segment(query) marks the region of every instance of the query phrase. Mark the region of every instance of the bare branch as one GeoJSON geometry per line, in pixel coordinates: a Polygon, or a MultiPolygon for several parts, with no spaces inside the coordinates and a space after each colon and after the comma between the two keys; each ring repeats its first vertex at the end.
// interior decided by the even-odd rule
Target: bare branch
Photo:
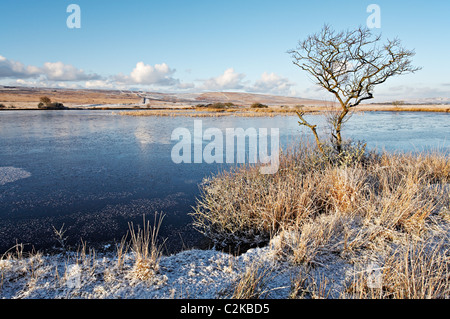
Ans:
{"type": "Polygon", "coordinates": [[[322,144],[318,135],[317,130],[317,125],[312,125],[307,122],[304,118],[304,112],[302,111],[298,112],[296,112],[300,120],[298,123],[301,125],[308,126],[306,127],[310,128],[316,140],[316,143],[318,147],[322,154],[324,154],[324,150],[323,149],[322,144]]]}

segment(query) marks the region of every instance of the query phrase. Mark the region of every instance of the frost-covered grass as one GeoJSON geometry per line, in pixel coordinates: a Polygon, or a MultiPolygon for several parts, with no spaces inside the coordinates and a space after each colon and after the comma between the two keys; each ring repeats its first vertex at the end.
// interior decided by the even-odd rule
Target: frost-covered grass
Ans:
{"type": "Polygon", "coordinates": [[[263,248],[250,249],[246,253],[236,256],[214,250],[189,250],[174,255],[161,257],[157,271],[145,279],[135,276],[135,255],[131,252],[124,255],[122,265],[118,261],[117,254],[94,255],[92,251],[84,254],[70,253],[47,256],[40,254],[19,257],[10,255],[0,261],[0,298],[16,298],[51,299],[67,298],[100,299],[164,299],[271,298],[277,299],[298,298],[440,298],[449,296],[448,264],[449,260],[448,241],[444,243],[441,232],[437,231],[426,241],[412,241],[407,245],[399,245],[383,255],[375,253],[362,254],[360,259],[349,260],[338,254],[329,253],[321,265],[295,264],[288,258],[281,258],[276,249],[281,238],[276,236],[269,245],[263,248]]]}
{"type": "Polygon", "coordinates": [[[162,256],[157,233],[161,220],[155,220],[153,228],[146,222],[142,229],[130,225],[130,239],[125,238],[118,245],[115,253],[99,254],[85,246],[74,252],[48,256],[38,253],[25,256],[20,245],[0,258],[0,298],[7,298],[241,298],[450,298],[449,264],[450,260],[450,162],[447,155],[435,153],[425,154],[367,154],[362,156],[350,149],[340,158],[324,158],[309,149],[298,149],[282,155],[279,173],[272,175],[260,175],[258,167],[243,167],[217,175],[203,185],[203,194],[194,213],[196,227],[216,243],[216,250],[187,250],[171,256],[162,256]],[[240,255],[227,254],[219,250],[221,246],[231,244],[264,244],[264,248],[253,248],[240,255]]]}
{"type": "MultiPolygon", "coordinates": [[[[422,234],[431,218],[445,218],[449,202],[450,161],[447,155],[438,153],[424,154],[371,154],[362,155],[360,150],[350,149],[338,158],[331,154],[324,157],[309,148],[300,148],[281,155],[279,171],[273,175],[261,175],[258,167],[238,167],[230,171],[226,171],[204,181],[201,197],[193,214],[197,229],[213,240],[218,245],[267,243],[271,236],[284,231],[291,233],[301,229],[303,241],[310,242],[307,257],[304,253],[298,256],[300,262],[303,257],[313,259],[316,249],[336,235],[330,232],[346,225],[348,231],[340,234],[355,239],[368,238],[361,233],[358,238],[352,230],[382,232],[385,237],[422,234]]],[[[349,249],[364,243],[354,240],[347,245],[349,249]]]]}
{"type": "Polygon", "coordinates": [[[82,257],[74,253],[45,256],[38,254],[18,258],[11,255],[0,262],[0,298],[16,298],[85,298],[90,299],[113,298],[127,299],[162,298],[166,299],[179,298],[200,298],[204,299],[231,298],[237,284],[241,279],[241,274],[245,273],[248,267],[253,267],[256,259],[260,264],[259,269],[267,268],[278,274],[264,287],[264,291],[256,292],[262,297],[283,298],[287,297],[293,270],[280,264],[273,264],[266,249],[256,249],[238,257],[212,250],[189,250],[170,256],[162,256],[159,262],[157,271],[152,272],[152,276],[136,276],[135,263],[135,255],[131,252],[123,255],[123,264],[119,265],[116,254],[110,254],[82,257]]]}
{"type": "MultiPolygon", "coordinates": [[[[279,172],[273,175],[260,175],[257,167],[241,167],[220,174],[204,182],[202,195],[193,214],[196,228],[213,240],[218,247],[239,244],[253,245],[271,242],[274,255],[292,265],[314,269],[334,267],[338,261],[357,269],[360,273],[337,295],[341,297],[400,298],[431,298],[450,297],[449,272],[449,223],[450,217],[449,202],[450,161],[447,154],[435,153],[419,154],[363,153],[360,145],[349,145],[344,153],[337,157],[330,149],[325,157],[310,148],[299,148],[282,155],[279,172]],[[377,291],[367,290],[367,269],[373,269],[379,282],[368,286],[379,287],[377,291]]],[[[294,287],[303,286],[307,282],[315,287],[313,292],[303,287],[301,291],[308,291],[308,296],[328,296],[330,276],[325,272],[322,279],[306,280],[312,271],[302,272],[303,277],[294,281],[294,287]]],[[[306,295],[293,292],[293,296],[306,295]]]]}
{"type": "Polygon", "coordinates": [[[272,280],[265,285],[253,280],[254,286],[251,296],[281,298],[286,298],[293,270],[282,263],[275,263],[268,248],[252,250],[241,256],[235,256],[213,250],[190,250],[169,256],[161,256],[161,243],[158,239],[158,231],[163,219],[156,217],[152,228],[144,219],[143,229],[130,224],[130,232],[116,246],[116,252],[100,254],[84,245],[76,252],[69,251],[54,255],[44,255],[40,253],[24,253],[22,245],[18,245],[0,257],[0,298],[12,299],[19,298],[46,299],[72,298],[95,299],[112,298],[116,299],[175,298],[200,298],[205,299],[243,297],[237,294],[237,285],[246,290],[242,275],[250,271],[263,271],[258,278],[264,279],[267,272],[274,272],[276,280],[272,280]]]}

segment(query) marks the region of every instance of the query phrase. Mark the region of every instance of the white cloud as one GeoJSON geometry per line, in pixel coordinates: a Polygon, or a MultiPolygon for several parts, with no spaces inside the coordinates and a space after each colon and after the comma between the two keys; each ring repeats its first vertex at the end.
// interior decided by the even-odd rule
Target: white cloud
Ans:
{"type": "Polygon", "coordinates": [[[412,85],[407,85],[387,86],[383,87],[375,88],[374,93],[374,98],[371,102],[391,101],[396,100],[403,100],[408,101],[416,99],[437,98],[450,98],[450,90],[444,86],[445,84],[431,86],[419,84],[410,84],[412,85]]]}
{"type": "Polygon", "coordinates": [[[169,67],[166,63],[151,65],[139,61],[127,76],[121,73],[107,77],[103,77],[94,73],[87,73],[83,70],[62,62],[45,62],[42,67],[30,66],[0,56],[0,79],[5,78],[15,79],[18,85],[33,86],[79,87],[102,89],[112,89],[116,88],[123,89],[134,87],[142,89],[149,85],[159,87],[160,91],[164,89],[186,91],[195,89],[216,91],[237,90],[277,94],[289,94],[293,84],[286,78],[281,77],[273,73],[264,73],[252,86],[249,81],[244,81],[246,74],[236,72],[233,67],[226,69],[223,74],[201,81],[198,85],[188,82],[183,82],[173,76],[176,70],[169,67]]]}
{"type": "Polygon", "coordinates": [[[80,89],[84,88],[80,84],[71,82],[64,81],[60,82],[49,81],[42,79],[32,79],[28,80],[22,79],[17,79],[14,81],[9,83],[9,85],[13,86],[20,85],[18,86],[33,87],[48,87],[59,88],[76,89],[80,89]]]}
{"type": "Polygon", "coordinates": [[[9,60],[4,57],[0,55],[0,78],[13,78],[17,79],[22,78],[28,78],[37,77],[41,74],[39,68],[32,66],[26,66],[20,62],[9,60]]]}
{"type": "Polygon", "coordinates": [[[168,76],[175,72],[169,68],[167,64],[163,63],[164,64],[156,64],[155,66],[147,65],[142,62],[138,62],[131,74],[131,77],[135,83],[142,84],[154,84],[166,80],[168,76]]]}
{"type": "Polygon", "coordinates": [[[291,90],[296,92],[296,96],[309,99],[316,99],[328,101],[334,101],[335,98],[333,94],[330,93],[318,85],[312,84],[314,85],[308,85],[301,87],[297,90],[291,90]]]}
{"type": "Polygon", "coordinates": [[[153,65],[155,66],[148,65],[143,62],[138,62],[133,70],[129,76],[121,74],[114,76],[114,79],[118,82],[125,84],[134,84],[149,85],[166,86],[177,85],[179,82],[179,80],[172,77],[176,70],[169,67],[166,63],[159,64],[153,65]]]}
{"type": "Polygon", "coordinates": [[[16,80],[9,83],[9,84],[13,86],[16,85],[32,87],[41,87],[47,85],[47,83],[45,82],[32,79],[16,79],[16,80]]]}
{"type": "Polygon", "coordinates": [[[184,90],[191,89],[195,88],[195,84],[193,83],[179,83],[176,87],[179,89],[184,90]]]}
{"type": "Polygon", "coordinates": [[[79,81],[99,79],[102,78],[96,74],[86,74],[82,69],[78,69],[71,65],[67,65],[61,62],[54,62],[56,63],[48,62],[44,63],[43,67],[30,66],[26,66],[22,63],[8,59],[0,55],[0,78],[25,79],[34,78],[38,78],[42,81],[79,81]]]}
{"type": "Polygon", "coordinates": [[[243,89],[244,87],[242,81],[245,77],[245,74],[240,73],[236,73],[233,68],[229,68],[221,75],[217,77],[205,80],[203,84],[203,88],[209,90],[222,90],[243,89]]]}
{"type": "Polygon", "coordinates": [[[176,70],[169,67],[166,63],[151,65],[139,61],[129,75],[118,74],[108,77],[103,77],[94,73],[87,73],[83,70],[72,65],[61,62],[45,62],[42,67],[32,66],[26,66],[21,62],[10,60],[0,55],[0,79],[13,79],[15,84],[27,86],[57,86],[61,87],[80,86],[82,83],[74,84],[65,84],[60,82],[84,82],[84,87],[89,88],[124,88],[133,85],[141,86],[150,85],[161,86],[184,90],[196,87],[193,83],[181,83],[181,81],[172,77],[176,70]]]}
{"type": "Polygon", "coordinates": [[[48,80],[53,81],[77,81],[96,80],[102,78],[96,74],[86,74],[82,69],[78,69],[71,65],[67,65],[61,62],[54,62],[56,63],[49,62],[45,62],[41,72],[45,75],[48,80]]]}
{"type": "Polygon", "coordinates": [[[247,81],[243,81],[246,75],[242,73],[237,73],[233,68],[229,68],[220,76],[208,79],[203,81],[202,89],[222,91],[223,90],[241,90],[251,92],[284,95],[290,95],[292,92],[292,87],[295,85],[289,79],[277,75],[273,73],[264,72],[258,80],[252,85],[247,81]]]}
{"type": "Polygon", "coordinates": [[[291,93],[291,88],[294,84],[289,81],[291,80],[279,76],[274,73],[270,73],[264,72],[261,76],[261,78],[255,82],[253,86],[249,88],[250,91],[262,93],[268,93],[273,94],[286,95],[291,93]]]}
{"type": "Polygon", "coordinates": [[[114,89],[115,87],[114,83],[110,82],[112,81],[104,80],[92,80],[90,81],[86,81],[84,84],[84,86],[88,89],[114,89]]]}

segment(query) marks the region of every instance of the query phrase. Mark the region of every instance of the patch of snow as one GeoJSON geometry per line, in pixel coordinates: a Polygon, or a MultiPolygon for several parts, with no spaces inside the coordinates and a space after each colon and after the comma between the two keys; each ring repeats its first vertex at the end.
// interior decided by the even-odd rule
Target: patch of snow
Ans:
{"type": "Polygon", "coordinates": [[[8,183],[10,183],[23,179],[27,178],[31,176],[31,173],[27,171],[20,168],[10,167],[0,167],[0,186],[2,186],[8,183]]]}
{"type": "Polygon", "coordinates": [[[0,261],[0,272],[3,277],[3,284],[0,288],[0,298],[37,298],[41,299],[74,298],[105,298],[164,299],[181,298],[204,299],[227,298],[232,294],[233,286],[240,276],[250,266],[256,261],[265,267],[270,267],[273,273],[266,289],[268,298],[287,298],[289,291],[293,268],[286,264],[274,261],[270,254],[270,247],[250,250],[246,253],[239,256],[235,256],[214,250],[188,250],[169,256],[163,256],[160,261],[159,271],[150,282],[131,280],[127,277],[133,265],[133,258],[132,253],[125,255],[123,270],[119,269],[117,256],[111,253],[100,256],[87,264],[76,257],[76,253],[70,256],[62,254],[49,256],[41,256],[33,261],[29,258],[15,259],[5,259],[0,261]],[[32,263],[34,268],[34,276],[29,272],[32,263]]]}
{"type": "MultiPolygon", "coordinates": [[[[158,269],[150,281],[133,278],[134,257],[132,252],[125,254],[120,261],[115,253],[105,253],[90,257],[81,257],[76,253],[70,253],[47,256],[38,255],[26,258],[15,259],[0,256],[0,298],[12,299],[17,298],[46,299],[74,298],[110,299],[207,299],[230,298],[237,282],[247,270],[257,264],[266,274],[263,298],[286,299],[291,295],[293,283],[299,276],[324,288],[323,296],[330,298],[339,298],[344,288],[362,271],[369,273],[368,284],[377,287],[381,284],[380,270],[383,264],[376,255],[371,255],[366,259],[360,258],[357,265],[333,253],[324,255],[323,263],[312,266],[294,264],[279,254],[280,237],[276,236],[267,247],[250,249],[243,254],[236,256],[215,250],[189,250],[161,258],[158,269]]],[[[290,237],[291,233],[285,233],[283,240],[290,237]]]]}

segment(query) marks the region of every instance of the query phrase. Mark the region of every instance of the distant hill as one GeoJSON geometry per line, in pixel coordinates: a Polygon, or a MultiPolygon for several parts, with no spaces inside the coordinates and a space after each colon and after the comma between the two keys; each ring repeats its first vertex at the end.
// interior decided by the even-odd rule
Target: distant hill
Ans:
{"type": "Polygon", "coordinates": [[[230,102],[236,104],[236,105],[249,106],[254,103],[260,103],[265,104],[269,106],[292,106],[296,105],[315,106],[321,106],[326,104],[326,102],[318,100],[308,99],[293,97],[288,97],[271,95],[259,94],[248,93],[226,92],[210,92],[208,93],[201,93],[196,97],[196,101],[205,102],[224,102],[222,103],[230,102]]]}
{"type": "MultiPolygon", "coordinates": [[[[144,108],[185,108],[201,104],[224,103],[232,103],[238,106],[248,107],[254,103],[259,103],[274,107],[287,106],[285,107],[304,106],[310,110],[327,110],[333,103],[326,101],[293,97],[237,92],[214,92],[180,93],[143,92],[129,91],[89,89],[64,89],[0,86],[0,103],[3,109],[37,108],[40,98],[44,96],[49,97],[52,101],[61,103],[70,108],[76,107],[87,108],[131,108],[135,107],[144,108]]],[[[377,110],[382,111],[413,110],[450,112],[450,98],[428,98],[424,99],[408,99],[378,103],[368,103],[360,106],[356,109],[363,111],[377,110]]]]}
{"type": "Polygon", "coordinates": [[[316,100],[300,98],[260,94],[233,92],[182,93],[139,92],[112,90],[64,89],[42,88],[17,87],[4,86],[6,87],[0,87],[0,103],[7,105],[12,104],[17,107],[36,107],[41,96],[48,96],[52,101],[56,101],[68,106],[86,106],[117,105],[142,105],[144,101],[143,96],[147,97],[145,103],[155,107],[184,106],[193,106],[199,104],[204,104],[221,102],[224,103],[230,102],[239,106],[249,106],[254,103],[261,103],[270,106],[292,106],[296,105],[313,106],[325,106],[327,102],[316,100]]]}

